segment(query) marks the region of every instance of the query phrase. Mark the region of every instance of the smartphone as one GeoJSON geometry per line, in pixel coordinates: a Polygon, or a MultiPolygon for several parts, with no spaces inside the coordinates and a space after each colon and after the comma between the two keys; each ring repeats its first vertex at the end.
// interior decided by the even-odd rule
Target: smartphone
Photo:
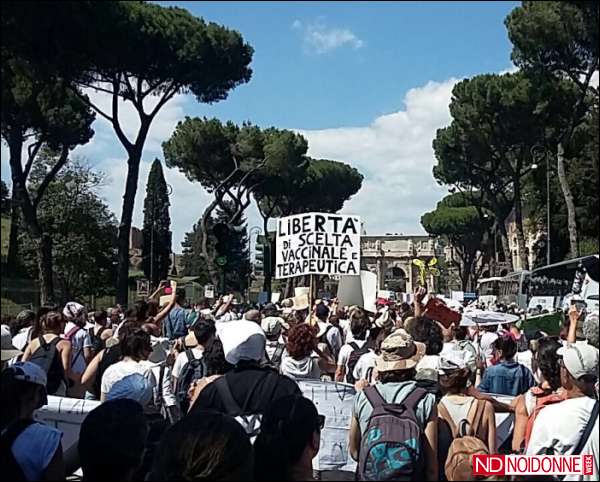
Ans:
{"type": "Polygon", "coordinates": [[[585,313],[587,306],[586,302],[582,300],[571,300],[571,305],[574,305],[579,312],[583,314],[584,313],[585,313]]]}

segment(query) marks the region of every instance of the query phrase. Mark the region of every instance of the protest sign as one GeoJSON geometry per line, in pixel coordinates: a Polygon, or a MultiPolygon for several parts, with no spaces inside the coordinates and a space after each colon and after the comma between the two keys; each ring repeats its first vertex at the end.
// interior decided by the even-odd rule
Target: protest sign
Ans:
{"type": "Polygon", "coordinates": [[[62,447],[64,453],[78,442],[81,424],[89,412],[99,406],[101,402],[97,401],[53,396],[48,396],[48,404],[36,411],[34,417],[36,421],[44,423],[57,429],[63,433],[62,441],[62,447]]]}
{"type": "Polygon", "coordinates": [[[350,456],[348,450],[349,430],[352,414],[353,401],[356,391],[352,385],[341,383],[316,380],[298,380],[298,384],[304,396],[312,401],[315,405],[319,414],[325,415],[325,425],[321,435],[321,443],[318,455],[313,460],[313,468],[318,471],[335,470],[354,472],[356,468],[356,463],[350,456]]]}
{"type": "Polygon", "coordinates": [[[369,311],[376,312],[377,278],[376,274],[369,271],[362,270],[359,277],[342,276],[338,285],[337,297],[341,306],[359,306],[369,311]]]}
{"type": "Polygon", "coordinates": [[[276,244],[275,271],[275,278],[280,279],[310,274],[349,275],[358,276],[360,269],[360,219],[356,216],[341,215],[325,213],[307,213],[278,219],[276,244]]]}

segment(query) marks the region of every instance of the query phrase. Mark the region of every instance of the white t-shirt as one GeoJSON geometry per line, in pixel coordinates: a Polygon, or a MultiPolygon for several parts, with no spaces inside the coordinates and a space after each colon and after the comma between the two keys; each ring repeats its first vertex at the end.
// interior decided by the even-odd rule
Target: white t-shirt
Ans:
{"type": "Polygon", "coordinates": [[[101,384],[101,392],[107,394],[109,393],[113,385],[120,380],[130,375],[138,373],[148,379],[154,391],[156,387],[157,382],[152,370],[153,364],[147,361],[142,361],[138,362],[131,360],[123,360],[112,365],[107,368],[102,377],[101,384]]]}
{"type": "Polygon", "coordinates": [[[353,335],[350,328],[350,320],[346,319],[340,319],[339,322],[339,327],[341,328],[343,336],[345,343],[349,343],[354,340],[353,335]]]}
{"type": "MultiPolygon", "coordinates": [[[[343,366],[347,372],[348,368],[348,364],[349,358],[354,349],[350,344],[346,344],[341,347],[339,352],[338,359],[337,363],[338,367],[343,366]]],[[[357,345],[359,349],[363,348],[367,340],[352,340],[357,345]]]]}
{"type": "MultiPolygon", "coordinates": [[[[375,368],[376,361],[378,356],[374,351],[370,350],[370,351],[360,357],[354,369],[353,375],[356,380],[367,379],[367,374],[370,369],[375,368]]],[[[372,380],[368,380],[369,382],[372,380]]]]}
{"type": "MultiPolygon", "coordinates": [[[[179,378],[183,369],[189,360],[187,355],[185,351],[178,354],[173,367],[172,374],[173,378],[179,378]]],[[[190,349],[194,358],[197,359],[201,358],[203,354],[204,348],[200,346],[198,346],[190,349]]]]}
{"type": "Polygon", "coordinates": [[[491,362],[493,349],[493,344],[499,337],[497,333],[485,331],[481,336],[480,341],[480,345],[482,354],[486,361],[487,366],[491,366],[491,362]]]}
{"type": "MultiPolygon", "coordinates": [[[[92,343],[91,338],[88,332],[85,328],[80,328],[71,338],[72,347],[71,358],[71,368],[74,373],[81,374],[85,371],[87,364],[84,357],[83,348],[92,348],[92,343]]],[[[65,335],[77,326],[72,322],[68,322],[65,327],[65,335]]]]}
{"type": "MultiPolygon", "coordinates": [[[[596,401],[588,397],[578,397],[544,407],[537,416],[526,453],[529,455],[538,454],[542,449],[551,447],[555,439],[554,448],[556,454],[567,455],[572,453],[586,427],[596,401]]],[[[598,468],[600,452],[599,447],[599,425],[598,418],[596,418],[594,427],[587,442],[582,451],[582,455],[594,455],[594,475],[582,476],[566,476],[564,480],[580,480],[585,481],[598,480],[598,468]]]]}
{"type": "Polygon", "coordinates": [[[12,453],[15,459],[22,470],[26,480],[41,480],[43,472],[45,471],[56,452],[61,441],[62,435],[61,431],[42,423],[34,423],[25,429],[16,439],[12,447],[12,453]]]}
{"type": "Polygon", "coordinates": [[[532,362],[533,358],[533,354],[530,349],[525,351],[516,353],[514,360],[519,363],[527,367],[533,374],[532,362]]]}

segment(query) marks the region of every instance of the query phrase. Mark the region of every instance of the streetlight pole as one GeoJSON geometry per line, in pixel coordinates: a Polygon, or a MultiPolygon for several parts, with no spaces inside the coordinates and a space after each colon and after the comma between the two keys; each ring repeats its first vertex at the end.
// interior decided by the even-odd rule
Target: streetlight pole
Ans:
{"type": "MultiPolygon", "coordinates": [[[[250,228],[249,233],[248,241],[249,243],[249,249],[251,256],[252,254],[252,237],[254,233],[259,234],[260,234],[261,230],[262,229],[258,226],[254,226],[250,228]]],[[[248,302],[250,298],[250,291],[251,281],[252,271],[254,270],[251,270],[248,275],[247,296],[248,302]]]]}
{"type": "Polygon", "coordinates": [[[544,146],[537,144],[532,147],[531,151],[534,159],[541,160],[544,156],[546,167],[546,228],[547,232],[546,245],[546,264],[551,265],[551,214],[550,203],[551,205],[550,196],[550,153],[544,146]]]}

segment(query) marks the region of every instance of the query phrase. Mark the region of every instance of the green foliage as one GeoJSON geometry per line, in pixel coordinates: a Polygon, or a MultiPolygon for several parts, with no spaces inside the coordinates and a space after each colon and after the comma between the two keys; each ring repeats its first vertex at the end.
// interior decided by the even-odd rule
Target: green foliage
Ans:
{"type": "Polygon", "coordinates": [[[142,231],[143,238],[142,267],[147,278],[151,280],[153,286],[158,286],[159,281],[167,278],[170,266],[171,242],[172,234],[170,228],[170,222],[169,208],[170,204],[167,184],[164,177],[162,166],[159,160],[155,159],[152,165],[148,178],[146,190],[146,197],[144,203],[144,219],[142,231]]]}
{"type": "MultiPolygon", "coordinates": [[[[43,229],[52,239],[52,252],[55,278],[62,293],[63,299],[79,298],[85,295],[101,295],[114,292],[114,282],[116,255],[116,220],[106,204],[96,193],[96,189],[103,181],[103,177],[80,162],[76,161],[68,165],[50,185],[38,208],[39,223],[43,229]]],[[[23,261],[33,278],[37,278],[38,256],[28,232],[23,230],[20,235],[20,251],[23,261]]],[[[31,175],[32,188],[36,187],[43,179],[46,170],[54,161],[52,152],[45,151],[40,157],[40,162],[35,165],[31,175]]]]}

